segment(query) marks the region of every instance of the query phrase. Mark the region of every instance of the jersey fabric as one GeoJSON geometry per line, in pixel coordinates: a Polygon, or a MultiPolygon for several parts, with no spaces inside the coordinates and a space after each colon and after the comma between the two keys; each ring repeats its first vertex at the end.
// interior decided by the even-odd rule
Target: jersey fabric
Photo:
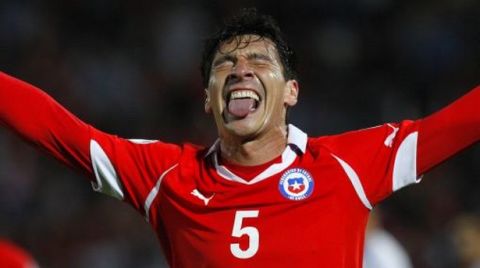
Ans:
{"type": "Polygon", "coordinates": [[[420,175],[480,138],[480,114],[477,107],[480,100],[480,89],[476,89],[441,111],[423,119],[383,125],[333,136],[311,137],[292,125],[288,125],[288,144],[279,159],[252,178],[244,179],[225,167],[219,157],[219,141],[209,148],[188,144],[179,145],[150,140],[130,140],[104,133],[81,121],[44,93],[30,85],[0,73],[0,122],[28,141],[39,146],[67,165],[84,171],[89,177],[95,190],[128,202],[146,218],[156,232],[167,260],[171,267],[313,267],[361,267],[362,261],[365,226],[372,207],[402,187],[417,182],[420,175]]]}
{"type": "Polygon", "coordinates": [[[362,261],[364,232],[369,210],[377,203],[397,189],[416,181],[416,123],[405,122],[399,125],[387,125],[337,136],[312,138],[290,124],[288,134],[288,145],[281,157],[281,162],[273,164],[248,182],[218,163],[218,142],[208,150],[188,144],[179,146],[152,141],[124,141],[94,130],[91,137],[90,151],[95,177],[94,186],[96,190],[130,202],[145,216],[157,233],[171,267],[264,267],[274,264],[278,267],[320,267],[359,267],[362,261]]]}

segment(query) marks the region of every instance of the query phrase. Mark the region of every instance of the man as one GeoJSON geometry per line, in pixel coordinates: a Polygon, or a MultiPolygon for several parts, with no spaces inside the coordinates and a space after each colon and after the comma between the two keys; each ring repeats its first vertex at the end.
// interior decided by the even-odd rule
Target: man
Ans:
{"type": "Polygon", "coordinates": [[[202,69],[206,94],[205,111],[212,114],[217,126],[219,138],[213,146],[205,148],[188,144],[178,145],[156,141],[123,139],[102,132],[79,120],[44,93],[32,86],[4,74],[0,74],[0,122],[30,142],[42,148],[67,165],[85,171],[89,176],[95,190],[128,202],[143,215],[156,231],[168,263],[173,267],[310,267],[361,267],[365,226],[371,208],[400,188],[416,182],[422,174],[480,138],[480,115],[477,106],[480,100],[480,89],[476,89],[441,111],[421,120],[387,124],[368,129],[332,136],[313,138],[294,126],[286,123],[287,111],[296,104],[299,91],[293,64],[293,54],[283,39],[278,28],[271,18],[246,10],[229,22],[206,43],[202,69]]]}

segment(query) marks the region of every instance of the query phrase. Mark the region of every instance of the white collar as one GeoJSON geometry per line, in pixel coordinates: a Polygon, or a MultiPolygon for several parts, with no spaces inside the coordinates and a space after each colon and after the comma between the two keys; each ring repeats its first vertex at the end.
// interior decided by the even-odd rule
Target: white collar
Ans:
{"type": "Polygon", "coordinates": [[[246,184],[252,184],[261,181],[282,171],[289,166],[295,161],[297,154],[301,154],[305,153],[307,144],[308,135],[293,125],[289,124],[288,129],[287,146],[281,156],[282,158],[281,163],[276,163],[271,165],[250,181],[247,181],[239,177],[222,165],[218,164],[218,155],[220,144],[219,138],[210,148],[205,156],[206,157],[213,153],[213,162],[217,172],[220,176],[228,180],[235,181],[246,184]]]}
{"type": "MultiPolygon", "coordinates": [[[[291,124],[288,124],[288,131],[287,144],[295,146],[302,154],[305,153],[307,142],[308,137],[307,134],[295,126],[291,124]]],[[[217,139],[214,143],[209,149],[205,155],[205,157],[209,156],[210,154],[219,150],[220,143],[220,139],[217,139]]]]}
{"type": "Polygon", "coordinates": [[[295,146],[302,154],[305,153],[307,144],[308,137],[307,134],[295,126],[289,123],[288,127],[288,131],[287,144],[295,146]]]}

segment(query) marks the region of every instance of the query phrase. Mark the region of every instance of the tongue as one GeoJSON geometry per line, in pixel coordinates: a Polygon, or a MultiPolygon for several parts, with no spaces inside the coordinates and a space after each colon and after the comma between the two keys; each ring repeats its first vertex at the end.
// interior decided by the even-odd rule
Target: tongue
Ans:
{"type": "Polygon", "coordinates": [[[247,116],[253,108],[255,103],[256,102],[252,99],[248,98],[243,98],[245,99],[237,99],[231,100],[228,104],[228,110],[233,116],[238,117],[242,118],[247,116]]]}

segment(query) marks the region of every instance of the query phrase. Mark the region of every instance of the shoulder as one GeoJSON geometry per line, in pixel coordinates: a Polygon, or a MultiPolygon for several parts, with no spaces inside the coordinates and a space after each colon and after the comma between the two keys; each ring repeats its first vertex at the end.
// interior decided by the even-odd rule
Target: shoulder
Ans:
{"type": "Polygon", "coordinates": [[[163,171],[176,164],[189,165],[193,163],[200,162],[205,154],[205,147],[189,143],[184,143],[178,144],[165,142],[157,140],[125,139],[121,142],[122,146],[116,146],[116,160],[132,160],[134,166],[143,166],[148,169],[163,171]]]}
{"type": "Polygon", "coordinates": [[[160,140],[131,139],[125,139],[125,146],[135,150],[145,151],[151,153],[169,153],[181,155],[186,154],[194,155],[205,151],[205,147],[203,146],[190,143],[187,142],[179,144],[160,141],[160,140]]]}
{"type": "Polygon", "coordinates": [[[179,146],[182,152],[182,157],[184,157],[198,160],[199,161],[205,158],[209,149],[204,146],[190,143],[184,143],[180,145],[179,146]]]}
{"type": "Polygon", "coordinates": [[[380,142],[385,143],[390,143],[388,137],[394,138],[398,131],[401,124],[393,123],[386,123],[379,125],[375,126],[356,130],[353,130],[337,134],[321,136],[317,137],[309,137],[309,147],[316,148],[321,147],[328,148],[332,149],[338,147],[349,147],[351,148],[361,146],[367,146],[372,142],[376,143],[380,142]]]}
{"type": "Polygon", "coordinates": [[[368,128],[360,129],[356,130],[352,130],[336,134],[332,134],[319,136],[310,137],[310,135],[308,139],[308,149],[323,148],[330,148],[338,144],[345,144],[354,143],[359,140],[371,137],[376,134],[380,133],[385,132],[385,128],[386,124],[384,125],[380,125],[368,128]]]}

